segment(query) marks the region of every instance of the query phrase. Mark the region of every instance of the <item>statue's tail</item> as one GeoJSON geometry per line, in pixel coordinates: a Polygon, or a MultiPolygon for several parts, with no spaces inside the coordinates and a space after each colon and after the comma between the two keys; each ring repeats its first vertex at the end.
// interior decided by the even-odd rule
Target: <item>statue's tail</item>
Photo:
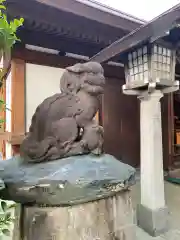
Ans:
{"type": "Polygon", "coordinates": [[[22,142],[20,150],[21,157],[23,157],[24,161],[24,162],[33,163],[39,163],[44,161],[48,161],[49,152],[54,144],[54,138],[50,137],[49,137],[45,139],[40,142],[36,141],[35,139],[30,136],[29,136],[22,142]]]}

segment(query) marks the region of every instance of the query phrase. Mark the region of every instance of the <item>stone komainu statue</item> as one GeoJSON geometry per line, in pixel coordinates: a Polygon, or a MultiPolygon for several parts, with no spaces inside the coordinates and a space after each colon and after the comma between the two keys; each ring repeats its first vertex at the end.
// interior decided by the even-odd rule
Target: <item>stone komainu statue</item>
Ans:
{"type": "Polygon", "coordinates": [[[98,110],[99,110],[100,96],[102,94],[105,81],[103,69],[99,63],[92,62],[81,64],[77,64],[66,69],[60,81],[60,85],[61,93],[58,93],[44,100],[37,108],[32,118],[32,120],[28,135],[22,143],[21,148],[21,155],[24,159],[24,161],[31,162],[39,162],[48,161],[70,156],[91,153],[97,154],[97,155],[102,153],[103,138],[103,128],[100,126],[93,120],[98,110]]]}

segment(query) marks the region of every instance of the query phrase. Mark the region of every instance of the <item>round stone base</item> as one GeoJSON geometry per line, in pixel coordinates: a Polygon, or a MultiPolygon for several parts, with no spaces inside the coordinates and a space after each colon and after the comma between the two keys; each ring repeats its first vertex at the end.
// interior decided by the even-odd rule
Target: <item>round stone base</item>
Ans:
{"type": "Polygon", "coordinates": [[[110,240],[114,239],[123,240],[135,240],[135,226],[133,220],[133,210],[129,193],[129,191],[124,191],[112,197],[83,204],[66,207],[29,207],[25,205],[22,207],[21,214],[20,227],[16,229],[21,229],[21,233],[14,231],[14,236],[21,236],[22,239],[31,240],[47,240],[49,239],[56,240],[110,240]]]}

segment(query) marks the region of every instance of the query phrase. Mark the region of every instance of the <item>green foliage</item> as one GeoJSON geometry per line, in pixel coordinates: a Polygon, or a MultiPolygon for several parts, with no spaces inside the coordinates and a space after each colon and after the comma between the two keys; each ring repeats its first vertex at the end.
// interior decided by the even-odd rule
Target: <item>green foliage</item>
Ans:
{"type": "MultiPolygon", "coordinates": [[[[21,26],[23,25],[24,20],[23,18],[11,20],[12,21],[8,21],[6,13],[6,8],[4,4],[5,0],[0,0],[0,59],[1,61],[4,53],[8,56],[8,55],[10,56],[11,49],[14,44],[18,41],[20,41],[17,36],[16,33],[17,29],[21,26]]],[[[8,70],[8,66],[7,66],[0,69],[0,79],[2,82],[3,78],[8,70]]],[[[9,60],[10,62],[10,59],[9,60]]]]}
{"type": "MultiPolygon", "coordinates": [[[[13,46],[17,41],[21,41],[19,40],[16,34],[18,28],[23,25],[24,20],[23,18],[11,20],[12,21],[8,21],[6,13],[6,8],[4,4],[5,0],[0,0],[0,61],[2,61],[3,55],[10,56],[10,54],[13,46]]],[[[12,223],[14,220],[12,212],[12,208],[14,208],[14,204],[9,205],[8,203],[2,200],[0,200],[0,240],[3,239],[3,235],[9,236],[10,234],[10,227],[12,223]]],[[[0,69],[0,89],[2,86],[2,82],[8,70],[10,63],[10,58],[9,56],[8,62],[7,60],[8,65],[6,64],[1,68],[0,69]]],[[[5,103],[3,99],[0,99],[0,112],[1,112],[5,109],[7,109],[5,103]]],[[[4,124],[4,119],[0,119],[0,127],[1,129],[3,122],[4,124]]],[[[2,182],[1,185],[2,187],[2,182]]]]}
{"type": "Polygon", "coordinates": [[[14,220],[13,211],[16,205],[14,204],[8,204],[6,201],[0,200],[0,240],[3,240],[3,236],[10,236],[10,232],[11,233],[9,229],[10,229],[12,224],[14,220]]]}
{"type": "MultiPolygon", "coordinates": [[[[17,29],[21,26],[23,25],[24,20],[23,18],[11,20],[12,21],[8,21],[6,13],[6,8],[4,4],[5,2],[5,0],[0,0],[0,61],[2,60],[4,53],[8,56],[9,55],[10,56],[11,50],[14,44],[18,41],[20,41],[17,36],[16,33],[17,29]]],[[[2,86],[2,81],[4,80],[4,76],[5,76],[8,70],[10,63],[9,63],[4,66],[0,68],[0,89],[2,86]]],[[[0,111],[3,111],[4,109],[8,109],[6,107],[5,101],[4,103],[3,99],[0,99],[0,111]]],[[[0,128],[2,128],[2,124],[4,123],[4,119],[0,119],[0,128]]],[[[8,59],[10,62],[10,58],[8,59]]]]}
{"type": "Polygon", "coordinates": [[[23,24],[24,20],[23,18],[17,19],[15,19],[9,22],[5,13],[6,9],[5,5],[4,4],[5,0],[0,0],[0,48],[4,50],[9,50],[14,45],[16,41],[20,41],[21,40],[17,38],[16,33],[17,29],[23,24]]]}
{"type": "MultiPolygon", "coordinates": [[[[11,111],[10,109],[6,107],[6,103],[4,102],[5,101],[0,98],[0,111],[6,110],[11,111]]],[[[2,127],[4,122],[5,122],[3,118],[2,120],[0,117],[0,130],[2,127]]]]}

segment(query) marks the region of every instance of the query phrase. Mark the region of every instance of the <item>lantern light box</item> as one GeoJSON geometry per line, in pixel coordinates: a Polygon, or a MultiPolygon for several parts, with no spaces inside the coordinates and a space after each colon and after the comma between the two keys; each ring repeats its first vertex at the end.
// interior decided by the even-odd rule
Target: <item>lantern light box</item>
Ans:
{"type": "Polygon", "coordinates": [[[125,68],[126,84],[126,89],[135,89],[147,87],[150,82],[155,82],[158,88],[168,87],[173,85],[175,80],[175,74],[176,52],[174,49],[158,43],[153,44],[145,45],[137,49],[127,53],[125,68]]]}

